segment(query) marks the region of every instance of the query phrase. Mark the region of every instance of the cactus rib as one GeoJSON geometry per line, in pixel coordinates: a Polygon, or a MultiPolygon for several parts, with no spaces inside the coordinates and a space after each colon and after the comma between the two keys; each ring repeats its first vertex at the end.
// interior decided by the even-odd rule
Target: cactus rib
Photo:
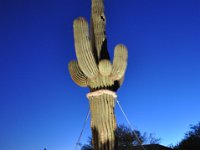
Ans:
{"type": "Polygon", "coordinates": [[[79,66],[77,61],[71,61],[68,65],[69,70],[71,77],[76,84],[82,87],[86,87],[88,86],[87,83],[87,78],[81,70],[79,66]]]}
{"type": "Polygon", "coordinates": [[[102,60],[100,61],[98,66],[99,68],[100,73],[104,76],[109,76],[112,70],[112,66],[110,62],[111,61],[104,59],[106,60],[102,60]]]}
{"type": "Polygon", "coordinates": [[[112,77],[116,80],[118,80],[123,77],[124,74],[126,70],[127,64],[127,60],[128,54],[127,49],[124,45],[120,44],[118,44],[115,48],[114,55],[113,66],[112,73],[112,77]]]}
{"type": "Polygon", "coordinates": [[[76,54],[78,61],[78,63],[81,69],[87,77],[91,78],[95,77],[98,73],[98,69],[94,58],[90,41],[89,37],[89,33],[88,24],[86,20],[84,18],[80,17],[74,21],[74,32],[75,44],[76,54]]]}
{"type": "Polygon", "coordinates": [[[104,9],[103,0],[93,0],[92,3],[92,9],[91,22],[91,26],[93,27],[91,27],[94,40],[93,40],[96,50],[97,50],[98,58],[100,58],[102,48],[103,44],[106,39],[105,31],[107,30],[105,29],[106,23],[106,18],[104,13],[104,9]]]}

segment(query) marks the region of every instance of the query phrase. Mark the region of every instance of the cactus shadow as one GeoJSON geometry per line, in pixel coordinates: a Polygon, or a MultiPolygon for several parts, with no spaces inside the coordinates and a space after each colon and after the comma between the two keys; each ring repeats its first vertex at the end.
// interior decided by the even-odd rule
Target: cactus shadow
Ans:
{"type": "Polygon", "coordinates": [[[105,59],[110,60],[110,57],[107,46],[107,39],[105,39],[102,44],[102,45],[100,53],[100,60],[105,59]]]}

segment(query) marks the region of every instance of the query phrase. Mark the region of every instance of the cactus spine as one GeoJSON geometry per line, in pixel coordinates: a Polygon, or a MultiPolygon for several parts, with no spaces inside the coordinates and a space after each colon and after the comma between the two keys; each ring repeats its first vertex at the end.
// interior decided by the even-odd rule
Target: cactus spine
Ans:
{"type": "Polygon", "coordinates": [[[105,29],[106,23],[106,18],[104,12],[104,0],[92,0],[92,8],[90,30],[89,29],[87,21],[82,17],[75,19],[73,24],[76,56],[78,61],[71,61],[68,66],[71,77],[74,82],[78,85],[82,87],[89,87],[92,94],[88,98],[90,103],[91,115],[91,124],[93,140],[94,150],[112,150],[116,149],[116,141],[114,132],[116,128],[116,121],[114,112],[115,102],[116,97],[112,94],[109,93],[116,92],[117,90],[122,84],[127,65],[127,60],[128,54],[127,49],[123,44],[118,44],[115,48],[113,63],[111,63],[109,54],[107,48],[107,42],[105,29]],[[109,91],[107,92],[101,92],[103,91],[109,91]]]}

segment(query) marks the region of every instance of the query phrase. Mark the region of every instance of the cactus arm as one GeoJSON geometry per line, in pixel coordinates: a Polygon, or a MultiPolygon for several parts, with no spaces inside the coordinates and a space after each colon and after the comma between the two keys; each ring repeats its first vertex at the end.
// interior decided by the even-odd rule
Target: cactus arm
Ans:
{"type": "Polygon", "coordinates": [[[106,60],[101,60],[99,63],[98,68],[99,66],[99,70],[101,74],[101,75],[105,76],[109,76],[112,70],[112,65],[109,60],[108,60],[104,59],[106,60]]]}
{"type": "Polygon", "coordinates": [[[79,66],[77,61],[71,61],[68,65],[68,67],[72,80],[78,85],[82,87],[87,87],[87,78],[81,70],[79,66]]]}
{"type": "Polygon", "coordinates": [[[96,49],[95,42],[94,30],[93,26],[92,17],[90,20],[90,38],[92,50],[96,63],[98,64],[99,62],[98,54],[96,49]]]}
{"type": "MultiPolygon", "coordinates": [[[[92,6],[91,23],[91,34],[93,38],[93,45],[94,45],[97,52],[98,57],[100,60],[102,56],[100,56],[104,53],[104,56],[106,53],[106,59],[109,59],[109,55],[107,51],[107,47],[106,32],[106,19],[104,11],[104,0],[92,0],[92,6]],[[104,51],[103,53],[101,52],[103,49],[104,51]]],[[[104,58],[105,60],[105,55],[104,58]]]]}
{"type": "Polygon", "coordinates": [[[112,77],[114,80],[118,80],[122,78],[124,76],[126,69],[127,65],[127,61],[128,55],[127,49],[124,45],[120,44],[118,44],[115,48],[114,55],[113,66],[112,73],[112,77]]]}
{"type": "Polygon", "coordinates": [[[92,49],[89,37],[89,33],[88,24],[86,20],[84,18],[80,17],[81,18],[75,19],[73,27],[74,27],[74,34],[75,44],[76,54],[78,61],[78,63],[81,69],[86,76],[90,78],[94,78],[98,73],[98,68],[96,64],[95,59],[93,55],[92,49]]]}
{"type": "Polygon", "coordinates": [[[121,87],[124,81],[124,76],[121,76],[123,77],[118,80],[120,87],[121,87]]]}

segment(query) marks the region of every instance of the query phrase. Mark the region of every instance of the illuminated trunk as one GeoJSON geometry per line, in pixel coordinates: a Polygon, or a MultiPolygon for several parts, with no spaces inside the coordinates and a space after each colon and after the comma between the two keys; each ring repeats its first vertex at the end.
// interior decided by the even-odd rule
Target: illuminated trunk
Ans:
{"type": "Polygon", "coordinates": [[[93,145],[95,150],[115,150],[116,148],[115,132],[117,125],[116,127],[116,122],[114,110],[115,104],[115,99],[112,95],[104,94],[102,95],[89,97],[90,106],[91,114],[91,125],[92,133],[93,145]]]}

